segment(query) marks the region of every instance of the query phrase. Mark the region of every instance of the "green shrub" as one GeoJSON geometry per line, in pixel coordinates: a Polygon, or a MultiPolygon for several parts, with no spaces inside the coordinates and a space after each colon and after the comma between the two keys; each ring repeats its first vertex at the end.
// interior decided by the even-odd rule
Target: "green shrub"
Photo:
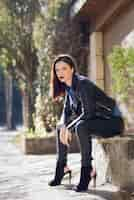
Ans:
{"type": "Polygon", "coordinates": [[[120,46],[115,46],[112,51],[108,57],[108,63],[111,65],[112,69],[112,75],[113,85],[112,83],[113,92],[119,96],[122,101],[127,101],[129,97],[129,95],[133,89],[134,85],[134,48],[130,47],[131,48],[124,48],[120,46]]]}

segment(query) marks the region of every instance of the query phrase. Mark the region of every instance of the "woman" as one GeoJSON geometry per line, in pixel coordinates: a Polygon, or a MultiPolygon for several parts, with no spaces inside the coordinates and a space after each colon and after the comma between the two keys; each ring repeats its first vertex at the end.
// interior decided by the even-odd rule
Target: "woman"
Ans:
{"type": "Polygon", "coordinates": [[[57,152],[58,156],[56,166],[55,176],[53,180],[48,184],[51,186],[55,186],[61,184],[62,179],[66,173],[71,173],[67,167],[67,151],[69,144],[71,141],[72,134],[76,133],[79,139],[81,152],[81,168],[80,179],[79,184],[75,187],[75,191],[79,192],[88,190],[88,185],[91,179],[92,165],[91,163],[92,159],[92,150],[91,139],[92,135],[97,136],[107,137],[111,137],[122,133],[124,126],[123,120],[120,112],[114,100],[106,95],[105,93],[86,77],[79,75],[76,71],[76,65],[74,59],[69,55],[64,55],[59,55],[55,60],[52,68],[51,79],[52,95],[54,100],[58,100],[59,97],[65,95],[65,100],[62,114],[60,122],[60,125],[57,126],[57,152]]]}

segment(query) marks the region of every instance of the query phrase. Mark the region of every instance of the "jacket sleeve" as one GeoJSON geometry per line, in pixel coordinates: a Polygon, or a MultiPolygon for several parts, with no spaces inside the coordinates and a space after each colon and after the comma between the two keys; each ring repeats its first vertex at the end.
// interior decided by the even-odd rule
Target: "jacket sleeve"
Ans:
{"type": "Polygon", "coordinates": [[[105,108],[109,109],[113,109],[114,105],[115,107],[116,101],[115,100],[106,94],[103,90],[96,86],[96,100],[97,102],[101,102],[101,103],[105,108]]]}
{"type": "Polygon", "coordinates": [[[58,126],[66,126],[67,118],[67,114],[69,107],[68,96],[66,92],[63,108],[62,113],[60,119],[58,123],[58,126]]]}
{"type": "Polygon", "coordinates": [[[80,120],[84,120],[88,119],[93,118],[93,117],[95,114],[95,90],[92,84],[89,84],[91,83],[86,81],[88,80],[85,80],[81,81],[79,88],[79,93],[81,105],[81,114],[74,120],[69,124],[67,126],[68,130],[69,129],[76,125],[80,120]]]}

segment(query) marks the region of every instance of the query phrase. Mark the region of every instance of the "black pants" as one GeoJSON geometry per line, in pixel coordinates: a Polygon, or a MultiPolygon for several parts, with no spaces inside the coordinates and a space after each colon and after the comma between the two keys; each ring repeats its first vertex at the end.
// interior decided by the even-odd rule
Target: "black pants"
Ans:
{"type": "MultiPolygon", "coordinates": [[[[118,135],[122,133],[124,129],[124,123],[122,118],[118,117],[114,117],[110,119],[101,119],[99,118],[84,120],[79,121],[75,126],[73,130],[78,136],[80,145],[81,155],[81,165],[84,166],[88,166],[91,164],[92,156],[92,144],[91,140],[92,136],[98,136],[106,138],[108,137],[112,137],[116,135],[118,135]]],[[[57,137],[57,161],[65,165],[66,165],[67,161],[67,146],[61,143],[59,138],[60,128],[58,128],[56,129],[57,137]]]]}

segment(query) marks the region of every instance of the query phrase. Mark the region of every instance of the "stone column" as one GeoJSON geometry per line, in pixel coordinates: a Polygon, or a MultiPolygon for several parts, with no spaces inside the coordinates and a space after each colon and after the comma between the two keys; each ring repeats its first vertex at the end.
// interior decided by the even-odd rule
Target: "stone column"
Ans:
{"type": "Polygon", "coordinates": [[[104,89],[104,68],[103,51],[103,33],[101,32],[93,32],[90,37],[90,62],[89,66],[88,73],[89,78],[93,81],[100,87],[103,89],[104,89]]]}
{"type": "MultiPolygon", "coordinates": [[[[100,88],[104,89],[104,69],[103,50],[103,33],[101,32],[93,32],[90,36],[90,62],[89,66],[88,75],[90,79],[91,80],[97,84],[100,88]]],[[[99,142],[98,139],[94,139],[92,140],[93,146],[93,164],[94,166],[97,170],[98,177],[97,180],[97,184],[103,184],[108,181],[106,180],[112,178],[110,177],[109,176],[109,161],[106,156],[104,152],[104,150],[102,146],[99,142]],[[100,180],[102,181],[99,181],[100,180]]]]}

